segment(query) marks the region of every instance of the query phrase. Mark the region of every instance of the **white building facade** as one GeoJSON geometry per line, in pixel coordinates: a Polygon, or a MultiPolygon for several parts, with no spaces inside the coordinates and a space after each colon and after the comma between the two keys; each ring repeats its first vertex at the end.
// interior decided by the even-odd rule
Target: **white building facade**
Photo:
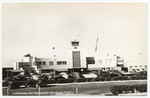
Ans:
{"type": "Polygon", "coordinates": [[[129,63],[128,64],[128,68],[129,72],[135,71],[138,72],[143,71],[147,71],[147,62],[131,62],[129,63]]]}
{"type": "Polygon", "coordinates": [[[65,58],[60,59],[60,58],[55,55],[54,56],[53,58],[39,58],[37,57],[33,58],[32,56],[28,55],[24,57],[23,61],[18,63],[19,68],[25,69],[25,66],[29,67],[33,67],[35,70],[44,69],[54,69],[60,71],[67,71],[69,69],[76,69],[85,68],[90,70],[94,69],[99,70],[112,70],[120,68],[120,67],[117,66],[117,56],[113,54],[110,54],[106,53],[102,55],[95,52],[95,54],[93,54],[92,61],[92,63],[88,63],[87,58],[91,58],[84,52],[86,52],[80,45],[79,41],[75,40],[71,42],[71,47],[68,51],[65,58]]]}

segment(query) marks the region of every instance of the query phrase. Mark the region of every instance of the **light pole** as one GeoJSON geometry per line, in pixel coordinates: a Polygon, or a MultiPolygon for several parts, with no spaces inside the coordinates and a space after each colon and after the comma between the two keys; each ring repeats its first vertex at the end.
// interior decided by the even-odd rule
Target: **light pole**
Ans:
{"type": "MultiPolygon", "coordinates": [[[[56,61],[56,57],[55,53],[54,49],[55,51],[55,47],[52,48],[53,52],[53,57],[54,61],[53,59],[53,65],[55,65],[56,61]]],[[[54,84],[55,82],[55,74],[56,76],[55,68],[54,70],[54,84]]]]}

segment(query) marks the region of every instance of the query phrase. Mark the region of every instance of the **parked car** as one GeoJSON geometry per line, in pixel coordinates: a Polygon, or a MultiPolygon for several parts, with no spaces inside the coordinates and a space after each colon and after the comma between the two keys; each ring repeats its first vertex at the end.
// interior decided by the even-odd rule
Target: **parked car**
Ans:
{"type": "Polygon", "coordinates": [[[49,84],[49,80],[48,77],[44,76],[46,75],[33,74],[29,76],[27,81],[27,85],[30,86],[34,86],[38,88],[38,87],[45,86],[49,84]]]}
{"type": "Polygon", "coordinates": [[[56,76],[55,74],[53,78],[55,83],[67,83],[67,79],[62,76],[61,74],[57,74],[56,76]]]}
{"type": "Polygon", "coordinates": [[[27,87],[27,79],[25,75],[15,75],[17,76],[9,77],[8,80],[7,78],[5,82],[6,84],[10,89],[15,88],[20,88],[18,87],[23,86],[27,87]]]}
{"type": "Polygon", "coordinates": [[[74,72],[69,75],[76,79],[79,79],[81,76],[78,72],[74,72]]]}
{"type": "Polygon", "coordinates": [[[68,79],[68,74],[64,72],[61,72],[60,75],[66,79],[68,79]]]}
{"type": "Polygon", "coordinates": [[[104,80],[108,81],[113,80],[121,80],[119,79],[123,80],[123,74],[118,71],[112,70],[108,71],[105,71],[101,72],[100,77],[102,78],[100,80],[104,81],[104,80]]]}
{"type": "Polygon", "coordinates": [[[147,75],[147,71],[141,71],[136,74],[143,75],[147,75]]]}
{"type": "Polygon", "coordinates": [[[73,73],[69,75],[70,79],[73,81],[80,82],[85,82],[86,80],[84,76],[77,72],[73,72],[73,73]],[[72,78],[73,79],[71,79],[71,78],[72,78]]]}
{"type": "Polygon", "coordinates": [[[42,73],[40,77],[45,80],[46,80],[48,84],[50,84],[54,83],[54,80],[52,74],[48,73],[43,73],[43,75],[42,73]]]}
{"type": "Polygon", "coordinates": [[[86,74],[81,75],[84,76],[86,78],[92,78],[90,79],[96,78],[99,76],[91,72],[90,72],[86,74]]]}

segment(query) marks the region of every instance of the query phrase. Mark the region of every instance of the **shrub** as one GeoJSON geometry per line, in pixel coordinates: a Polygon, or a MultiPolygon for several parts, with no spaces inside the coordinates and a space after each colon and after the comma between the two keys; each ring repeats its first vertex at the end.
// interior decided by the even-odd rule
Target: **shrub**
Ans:
{"type": "Polygon", "coordinates": [[[51,84],[55,83],[55,81],[53,80],[49,80],[48,83],[51,84]]]}
{"type": "Polygon", "coordinates": [[[105,79],[105,77],[100,77],[100,79],[99,77],[100,81],[104,81],[105,79]]]}
{"type": "Polygon", "coordinates": [[[121,93],[122,93],[121,86],[116,86],[118,85],[114,86],[111,86],[110,91],[111,91],[113,95],[117,95],[121,93]]]}
{"type": "Polygon", "coordinates": [[[86,82],[86,79],[85,78],[81,78],[81,82],[86,82]]]}
{"type": "Polygon", "coordinates": [[[124,92],[134,92],[134,90],[135,90],[139,92],[147,92],[147,84],[141,84],[139,85],[119,85],[111,86],[110,88],[110,92],[111,90],[112,94],[116,95],[124,92]]]}
{"type": "Polygon", "coordinates": [[[100,81],[100,78],[98,77],[94,79],[96,80],[94,81],[100,81]]]}
{"type": "Polygon", "coordinates": [[[106,81],[110,81],[112,79],[110,77],[106,77],[105,80],[106,81]]]}
{"type": "Polygon", "coordinates": [[[129,80],[128,76],[123,76],[123,80],[129,80]]]}
{"type": "Polygon", "coordinates": [[[140,75],[140,79],[147,79],[147,75],[140,75]]]}
{"type": "Polygon", "coordinates": [[[113,77],[114,80],[119,80],[119,78],[117,77],[113,77]]]}
{"type": "Polygon", "coordinates": [[[87,82],[91,82],[92,78],[87,78],[86,80],[87,82]]]}

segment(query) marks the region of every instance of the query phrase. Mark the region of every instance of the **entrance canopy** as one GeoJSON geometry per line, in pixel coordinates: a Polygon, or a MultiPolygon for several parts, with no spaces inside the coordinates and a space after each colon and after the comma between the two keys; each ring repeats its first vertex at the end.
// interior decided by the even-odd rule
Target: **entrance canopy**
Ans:
{"type": "Polygon", "coordinates": [[[68,71],[69,73],[76,72],[84,72],[82,73],[87,72],[87,68],[83,68],[79,67],[81,68],[69,68],[68,71]]]}

